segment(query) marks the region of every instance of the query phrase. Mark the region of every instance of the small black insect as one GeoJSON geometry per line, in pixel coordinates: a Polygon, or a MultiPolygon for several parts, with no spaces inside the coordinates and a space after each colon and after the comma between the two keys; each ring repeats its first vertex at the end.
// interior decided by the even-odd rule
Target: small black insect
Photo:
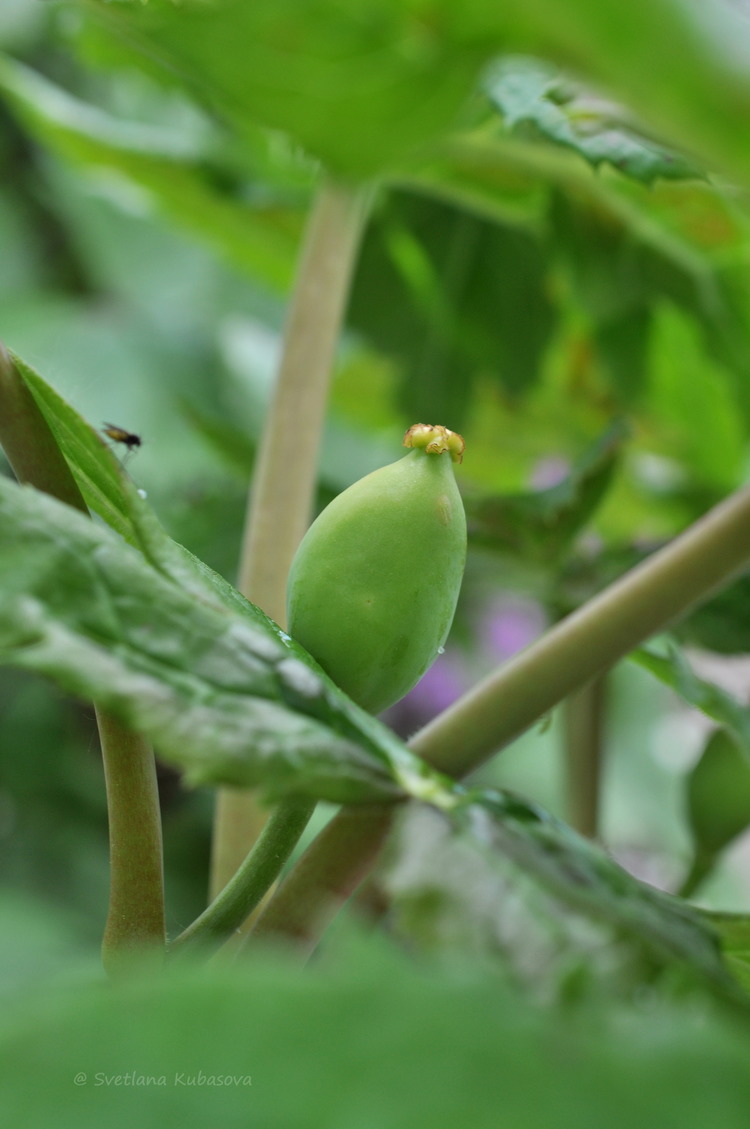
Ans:
{"type": "Polygon", "coordinates": [[[121,461],[121,465],[124,467],[134,452],[141,447],[142,443],[141,437],[138,434],[130,432],[112,423],[104,423],[102,430],[103,434],[109,439],[116,443],[121,443],[127,448],[126,453],[124,457],[121,461]]]}
{"type": "Polygon", "coordinates": [[[102,429],[104,435],[113,441],[124,444],[127,448],[129,454],[141,447],[142,441],[140,436],[111,423],[105,423],[102,429]]]}

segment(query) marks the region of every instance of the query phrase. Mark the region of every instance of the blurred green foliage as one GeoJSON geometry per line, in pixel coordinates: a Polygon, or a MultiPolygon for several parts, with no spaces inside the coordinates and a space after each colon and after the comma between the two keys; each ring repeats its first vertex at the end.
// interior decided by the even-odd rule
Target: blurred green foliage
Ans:
{"type": "Polygon", "coordinates": [[[56,1124],[67,1129],[101,1118],[116,1129],[138,1121],[147,1126],[198,1125],[219,1117],[235,1124],[283,1125],[293,1129],[323,1129],[335,1124],[377,1124],[385,1129],[448,1129],[466,1116],[477,1129],[505,1124],[521,1129],[612,1126],[616,1129],[635,1129],[646,1121],[703,1129],[718,1114],[725,1129],[743,1128],[750,1091],[746,1065],[746,1031],[729,1017],[698,1012],[689,1000],[669,1007],[651,1000],[628,1010],[552,1014],[523,1000],[500,978],[491,979],[475,965],[471,971],[429,961],[419,977],[404,957],[382,945],[374,949],[357,937],[337,949],[337,963],[305,973],[264,955],[254,966],[197,975],[192,971],[105,988],[83,974],[53,1001],[37,990],[22,1008],[13,1000],[0,1027],[0,1047],[9,1079],[8,1104],[23,1125],[41,1125],[54,1107],[56,1124]],[[31,1064],[46,1085],[23,1085],[31,1064]]]}
{"type": "Polygon", "coordinates": [[[688,778],[686,791],[688,816],[695,843],[694,869],[708,870],[715,859],[750,823],[750,758],[729,732],[719,730],[712,735],[688,778]]]}
{"type": "MultiPolygon", "coordinates": [[[[437,0],[242,4],[5,3],[0,25],[0,335],[96,425],[110,419],[144,436],[130,469],[172,536],[231,580],[236,566],[247,482],[267,405],[302,225],[323,163],[344,176],[374,178],[372,214],[359,261],[335,375],[319,502],[398,452],[399,433],[419,417],[461,429],[469,448],[461,477],[476,538],[452,653],[467,685],[497,660],[485,632],[499,600],[533,598],[551,620],[575,606],[746,480],[750,415],[750,296],[747,131],[750,109],[747,68],[737,65],[742,15],[719,3],[706,4],[695,24],[688,7],[655,0],[445,4],[437,0]]],[[[295,1032],[272,1015],[302,1006],[305,1030],[340,1031],[342,999],[358,1032],[356,1067],[373,1055],[370,1082],[335,1114],[385,1124],[384,1079],[400,1045],[392,1016],[419,1047],[421,1021],[428,1068],[440,1074],[441,1053],[458,1042],[477,1068],[464,1087],[481,1095],[471,1122],[507,1105],[520,1129],[529,1089],[553,1095],[546,1125],[661,1122],[743,1124],[737,1031],[722,1025],[682,1029],[679,1015],[659,1015],[646,1040],[581,1036],[549,1090],[528,1065],[571,1031],[537,1033],[537,1013],[497,1031],[498,1044],[518,1048],[519,1075],[497,1073],[497,1057],[472,994],[465,1011],[386,963],[362,992],[291,988],[284,972],[236,999],[221,985],[211,1022],[233,1035],[253,1011],[275,1037],[255,1050],[258,1074],[295,1032]],[[446,1008],[458,1017],[440,1041],[431,1014],[446,1008]],[[404,1025],[402,976],[417,998],[404,1025]],[[586,1082],[568,1091],[570,1055],[586,1082]],[[658,1045],[660,1077],[650,1068],[651,1039],[658,1045]]],[[[96,947],[105,911],[107,872],[104,798],[90,709],[70,703],[33,677],[2,671],[0,679],[0,820],[3,917],[51,970],[96,947]]],[[[706,806],[692,843],[682,793],[702,735],[659,737],[676,708],[672,691],[622,669],[613,674],[604,834],[618,855],[656,882],[678,887],[694,852],[744,801],[746,762],[725,756],[715,820],[706,806]]],[[[178,930],[204,905],[211,801],[162,770],[170,925],[178,930]]],[[[112,1031],[101,999],[88,988],[80,1041],[69,1044],[70,1004],[39,1005],[27,1022],[46,1031],[40,1062],[53,1073],[61,1124],[80,1124],[86,1091],[74,1091],[68,1075],[92,1061],[92,1032],[112,1031]]],[[[746,576],[678,626],[683,641],[732,657],[749,652],[746,576]]],[[[559,810],[553,729],[527,735],[483,778],[521,788],[559,810]]],[[[132,1003],[134,1040],[152,1029],[155,1044],[206,1002],[193,987],[181,1004],[132,1003]]],[[[667,684],[730,728],[739,715],[675,661],[659,668],[667,684]]],[[[302,1062],[322,1122],[330,1111],[318,1079],[341,1066],[346,1048],[333,1042],[330,1059],[302,1062]]],[[[437,931],[448,885],[433,902],[420,878],[411,938],[437,931]]],[[[750,889],[723,867],[706,889],[713,904],[746,904],[750,889]]],[[[735,966],[746,966],[750,944],[741,918],[724,931],[735,966]]],[[[8,955],[9,979],[33,980],[21,946],[8,955]]],[[[442,1123],[423,1101],[396,1124],[442,1123]]],[[[515,1012],[499,991],[493,1016],[515,1012]]],[[[392,1100],[408,1111],[412,1084],[392,1100]]],[[[29,1124],[41,1124],[39,1107],[28,1101],[29,1124]]],[[[705,748],[731,747],[723,730],[705,748]]],[[[19,1064],[30,1048],[13,1033],[19,1064]]],[[[196,1035],[191,1062],[207,1042],[196,1035]]]]}

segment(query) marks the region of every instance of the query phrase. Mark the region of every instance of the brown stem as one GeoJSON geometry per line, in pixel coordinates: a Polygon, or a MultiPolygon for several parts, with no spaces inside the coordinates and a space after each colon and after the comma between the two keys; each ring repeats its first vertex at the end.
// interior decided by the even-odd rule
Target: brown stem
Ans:
{"type": "Polygon", "coordinates": [[[605,714],[605,689],[606,679],[602,677],[594,680],[567,698],[564,704],[564,729],[563,736],[565,760],[568,819],[572,826],[582,834],[593,839],[599,835],[599,811],[600,785],[603,762],[603,733],[605,714]]]}

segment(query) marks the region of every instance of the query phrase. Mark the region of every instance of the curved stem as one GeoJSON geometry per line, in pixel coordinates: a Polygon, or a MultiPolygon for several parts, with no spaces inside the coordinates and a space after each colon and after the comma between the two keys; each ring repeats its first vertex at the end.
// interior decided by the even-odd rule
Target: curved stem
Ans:
{"type": "Polygon", "coordinates": [[[315,800],[286,800],[279,804],[267,821],[253,848],[230,880],[207,909],[169,945],[169,953],[191,951],[201,947],[215,947],[229,938],[241,925],[260,902],[285,865],[314,811],[315,800]]]}
{"type": "Polygon", "coordinates": [[[676,895],[685,899],[692,896],[714,869],[718,860],[717,855],[696,853],[676,895]]]}
{"type": "MultiPolygon", "coordinates": [[[[249,499],[238,581],[239,590],[282,626],[285,622],[286,580],[295,551],[309,523],[317,477],[317,462],[334,359],[366,208],[366,193],[336,183],[324,182],[316,199],[307,228],[285,330],[283,352],[273,401],[265,424],[249,499]]],[[[214,898],[242,862],[266,816],[251,792],[224,789],[218,794],[212,863],[211,891],[214,898]]]]}
{"type": "Polygon", "coordinates": [[[395,806],[374,805],[342,809],[317,837],[313,848],[308,849],[259,919],[250,937],[252,943],[280,935],[292,940],[301,952],[311,952],[332,919],[373,867],[390,830],[396,811],[395,806]]]}
{"type": "MultiPolygon", "coordinates": [[[[109,909],[102,951],[109,972],[119,972],[147,950],[163,951],[165,936],[161,822],[154,759],[149,744],[106,713],[96,711],[106,778],[109,824],[111,876],[109,909]]],[[[88,509],[72,474],[36,401],[15,367],[7,351],[0,344],[0,441],[19,481],[25,482],[88,515],[88,509]]]]}
{"type": "Polygon", "coordinates": [[[105,773],[109,818],[110,854],[110,889],[108,914],[102,945],[103,962],[108,973],[115,976],[151,957],[162,959],[166,935],[165,924],[161,826],[155,763],[150,744],[104,711],[96,710],[105,773]]]}
{"type": "MultiPolygon", "coordinates": [[[[409,746],[440,771],[459,777],[471,772],[562,701],[600,675],[631,650],[727,582],[750,563],[750,488],[744,488],[724,501],[669,544],[561,622],[515,658],[506,663],[415,735],[409,746]]],[[[308,948],[317,941],[317,923],[326,923],[341,901],[335,893],[329,911],[309,898],[307,907],[297,904],[302,867],[309,887],[320,899],[330,898],[330,891],[353,891],[368,871],[368,861],[376,857],[387,833],[388,820],[371,817],[357,822],[357,811],[342,810],[317,839],[268,905],[255,930],[259,936],[273,931],[306,937],[308,948]]]]}

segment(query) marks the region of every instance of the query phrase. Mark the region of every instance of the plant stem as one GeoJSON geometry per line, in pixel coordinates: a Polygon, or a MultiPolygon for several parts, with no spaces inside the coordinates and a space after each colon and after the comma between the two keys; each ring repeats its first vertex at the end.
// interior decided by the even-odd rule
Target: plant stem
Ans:
{"type": "Polygon", "coordinates": [[[291,561],[309,523],[316,488],[318,456],[334,359],[364,216],[362,193],[326,181],[321,187],[310,216],[290,306],[275,393],[264,428],[250,493],[237,587],[280,625],[285,622],[286,580],[291,561]]]}
{"type": "MultiPolygon", "coordinates": [[[[476,768],[566,698],[606,671],[619,659],[731,579],[750,564],[750,488],[743,488],[721,503],[673,541],[558,624],[514,659],[510,660],[415,735],[409,746],[429,763],[447,774],[462,777],[476,768]]],[[[338,891],[353,891],[369,870],[369,861],[376,858],[388,831],[388,818],[357,819],[357,810],[343,809],[313,843],[267,907],[255,930],[259,936],[274,932],[306,938],[308,948],[318,941],[318,923],[326,924],[341,901],[338,891]],[[310,892],[304,905],[299,900],[302,873],[310,892]],[[315,898],[331,900],[331,908],[316,904],[315,898]]]]}
{"type": "Polygon", "coordinates": [[[594,680],[567,698],[564,704],[564,745],[568,821],[579,833],[595,839],[599,832],[599,813],[600,783],[603,760],[603,732],[605,712],[605,677],[594,680]]]}
{"type": "Polygon", "coordinates": [[[750,488],[742,488],[693,524],[689,529],[553,627],[536,642],[494,672],[422,730],[409,742],[413,750],[440,770],[457,777],[466,775],[536,722],[563,699],[603,673],[650,636],[657,633],[750,564],[750,488]]]}
{"type": "MultiPolygon", "coordinates": [[[[310,217],[292,295],[274,398],[265,424],[249,499],[237,587],[282,627],[286,620],[285,603],[286,581],[295,551],[309,523],[317,477],[317,463],[333,363],[365,213],[365,193],[347,186],[323,182],[310,217]]],[[[212,863],[211,891],[214,898],[241,864],[266,816],[251,792],[224,789],[218,794],[212,863]]]]}
{"type": "Polygon", "coordinates": [[[169,945],[169,953],[189,951],[202,947],[215,947],[229,938],[242,924],[255,907],[259,904],[287,861],[306,826],[315,807],[315,801],[303,799],[280,804],[268,819],[253,848],[230,880],[209,907],[169,945]]]}
{"type": "Polygon", "coordinates": [[[685,899],[690,898],[712,872],[718,862],[718,856],[711,854],[704,854],[699,852],[695,855],[676,895],[685,899]]]}
{"type": "Polygon", "coordinates": [[[149,743],[104,711],[96,710],[100,736],[108,800],[111,872],[109,906],[102,947],[103,962],[108,973],[114,977],[152,957],[162,959],[165,942],[165,924],[161,826],[154,756],[149,743]]]}
{"type": "MultiPolygon", "coordinates": [[[[148,744],[106,713],[96,711],[107,786],[111,871],[109,910],[103,946],[104,959],[109,971],[120,971],[145,949],[163,950],[165,935],[161,824],[153,754],[148,744]]],[[[84,499],[43,415],[4,347],[0,346],[0,440],[19,482],[27,483],[88,515],[84,499]]]]}
{"type": "Polygon", "coordinates": [[[308,849],[259,918],[250,938],[252,943],[280,935],[294,942],[299,951],[311,952],[338,910],[354,892],[376,862],[391,826],[396,810],[394,806],[372,805],[343,808],[315,840],[314,849],[308,849]]]}

